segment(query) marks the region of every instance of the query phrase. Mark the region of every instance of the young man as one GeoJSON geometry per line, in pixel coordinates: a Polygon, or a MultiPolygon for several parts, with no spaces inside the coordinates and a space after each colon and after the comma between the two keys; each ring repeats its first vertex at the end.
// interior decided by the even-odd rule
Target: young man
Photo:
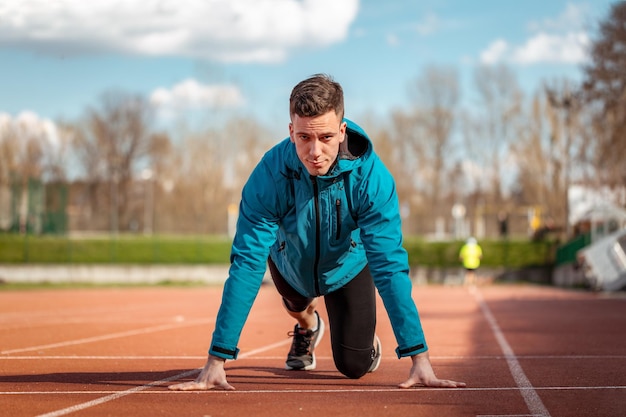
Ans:
{"type": "Polygon", "coordinates": [[[396,351],[398,357],[411,356],[412,364],[408,379],[398,386],[405,388],[418,384],[436,387],[464,387],[464,383],[438,379],[432,369],[418,313],[412,298],[407,254],[402,246],[401,224],[394,181],[373,150],[371,141],[360,127],[345,118],[342,87],[326,75],[316,75],[294,86],[290,99],[289,137],[270,150],[255,168],[243,190],[236,235],[233,242],[229,275],[226,281],[206,365],[196,380],[171,386],[175,390],[235,389],[227,381],[224,366],[225,359],[236,359],[240,334],[261,284],[267,263],[287,313],[297,321],[293,333],[293,343],[286,362],[286,369],[309,370],[316,367],[314,351],[325,330],[325,324],[316,311],[318,297],[324,296],[330,327],[333,356],[337,369],[347,377],[358,378],[378,368],[381,352],[380,340],[375,336],[376,315],[375,290],[382,298],[399,345],[396,351]]]}

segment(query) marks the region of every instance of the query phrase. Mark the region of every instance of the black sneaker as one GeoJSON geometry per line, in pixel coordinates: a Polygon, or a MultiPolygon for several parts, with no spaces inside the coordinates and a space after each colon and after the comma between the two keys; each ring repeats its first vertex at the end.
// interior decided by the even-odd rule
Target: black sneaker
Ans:
{"type": "Polygon", "coordinates": [[[376,371],[380,365],[382,353],[382,346],[379,338],[376,334],[375,337],[375,343],[374,348],[372,354],[372,359],[373,361],[368,371],[368,373],[370,373],[376,371]]]}
{"type": "Polygon", "coordinates": [[[318,313],[315,311],[318,321],[317,330],[301,329],[297,323],[293,332],[289,332],[288,335],[293,337],[292,345],[287,358],[285,370],[313,370],[316,366],[316,361],[314,353],[314,349],[320,342],[324,332],[325,326],[324,321],[320,318],[318,313]]]}

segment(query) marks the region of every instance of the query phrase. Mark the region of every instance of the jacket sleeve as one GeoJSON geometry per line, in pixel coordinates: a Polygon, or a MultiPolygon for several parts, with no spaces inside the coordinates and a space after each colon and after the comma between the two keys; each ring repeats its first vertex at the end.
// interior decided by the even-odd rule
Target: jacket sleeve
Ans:
{"type": "Polygon", "coordinates": [[[277,210],[278,204],[276,184],[264,159],[254,170],[243,189],[236,232],[231,250],[229,276],[224,285],[221,304],[218,313],[209,353],[227,359],[236,359],[239,352],[237,345],[242,331],[265,274],[270,247],[274,243],[278,226],[278,217],[277,210]]]}
{"type": "Polygon", "coordinates": [[[398,357],[411,356],[428,350],[418,311],[411,294],[412,286],[409,275],[408,255],[402,245],[402,233],[398,199],[393,178],[381,161],[376,158],[370,171],[363,174],[356,190],[358,202],[357,221],[373,279],[387,311],[398,345],[396,352],[398,357]]]}

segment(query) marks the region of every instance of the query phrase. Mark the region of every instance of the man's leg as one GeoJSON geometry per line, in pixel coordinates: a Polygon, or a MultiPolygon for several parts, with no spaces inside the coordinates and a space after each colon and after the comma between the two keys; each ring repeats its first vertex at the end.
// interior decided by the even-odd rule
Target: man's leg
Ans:
{"type": "Polygon", "coordinates": [[[315,313],[318,300],[315,297],[306,308],[302,311],[292,311],[288,305],[288,301],[283,298],[283,305],[287,313],[297,321],[298,325],[301,329],[309,329],[314,330],[317,328],[318,322],[317,324],[318,319],[316,313],[315,313]]]}
{"type": "Polygon", "coordinates": [[[314,352],[315,347],[319,344],[323,335],[325,326],[323,321],[319,316],[315,309],[317,305],[317,299],[303,296],[291,287],[284,279],[271,259],[268,259],[268,264],[271,275],[275,285],[279,293],[283,299],[283,305],[290,316],[296,319],[297,323],[293,331],[289,333],[293,338],[292,345],[286,361],[286,369],[293,370],[311,370],[316,368],[316,362],[314,352]]]}
{"type": "Polygon", "coordinates": [[[376,309],[375,288],[369,268],[366,266],[354,279],[340,289],[325,296],[325,300],[331,332],[331,340],[333,355],[337,369],[345,375],[351,378],[360,378],[368,372],[377,368],[380,358],[380,345],[375,337],[376,317],[376,309]],[[373,346],[375,341],[378,346],[373,346]]]}

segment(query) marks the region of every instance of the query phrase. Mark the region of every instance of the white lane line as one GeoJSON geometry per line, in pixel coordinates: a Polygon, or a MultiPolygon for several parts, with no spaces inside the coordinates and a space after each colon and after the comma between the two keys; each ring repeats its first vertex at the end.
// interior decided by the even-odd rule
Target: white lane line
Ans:
{"type": "MultiPolygon", "coordinates": [[[[146,390],[146,389],[162,385],[167,382],[177,380],[200,372],[200,368],[188,371],[187,371],[177,375],[127,390],[115,393],[90,401],[72,406],[59,410],[37,416],[35,417],[58,417],[108,402],[128,395],[146,390]]],[[[240,355],[240,358],[244,358],[254,354],[258,353],[291,343],[291,339],[287,339],[282,341],[268,345],[240,355]]]]}
{"type": "MultiPolygon", "coordinates": [[[[18,356],[0,356],[0,361],[7,360],[111,360],[204,360],[207,356],[175,355],[154,355],[150,356],[142,355],[124,355],[120,356],[90,355],[22,355],[18,356]]],[[[626,359],[626,355],[565,355],[561,356],[553,355],[516,355],[517,359],[530,360],[553,360],[557,359],[564,360],[621,360],[626,359]]],[[[433,355],[429,357],[431,361],[458,360],[464,361],[469,360],[503,360],[505,357],[501,355],[484,355],[474,356],[470,355],[450,356],[441,356],[433,355]]],[[[265,360],[272,360],[272,361],[284,359],[284,356],[255,356],[254,361],[265,360]]],[[[318,354],[317,359],[332,360],[332,356],[320,356],[318,354]]],[[[396,355],[383,355],[383,358],[398,359],[396,355]]],[[[238,359],[244,359],[242,354],[238,359]]]]}
{"type": "Polygon", "coordinates": [[[39,356],[0,356],[0,361],[5,360],[80,360],[78,361],[87,360],[150,360],[201,360],[206,359],[206,356],[109,356],[87,355],[83,356],[75,355],[68,355],[64,356],[58,355],[43,355],[39,356]]]}
{"type": "Polygon", "coordinates": [[[181,322],[149,327],[117,333],[113,333],[104,335],[56,343],[0,351],[0,354],[5,355],[32,351],[49,349],[76,345],[80,344],[96,342],[118,338],[139,335],[177,328],[192,326],[213,322],[213,319],[202,319],[186,322],[181,322]]]}
{"type": "Polygon", "coordinates": [[[470,291],[479,305],[495,336],[508,364],[511,373],[517,385],[521,389],[521,393],[531,414],[547,417],[550,417],[550,414],[527,377],[517,359],[513,350],[507,341],[496,320],[481,294],[479,290],[475,287],[471,287],[470,291]]]}
{"type": "Polygon", "coordinates": [[[541,415],[531,414],[518,414],[510,415],[506,414],[508,415],[476,415],[476,417],[542,417],[541,415]]]}
{"type": "MultiPolygon", "coordinates": [[[[461,393],[469,391],[474,392],[515,391],[519,391],[520,387],[488,387],[466,388],[457,390],[448,388],[414,387],[408,389],[396,388],[363,388],[343,389],[339,388],[331,389],[299,389],[237,390],[233,391],[217,390],[204,391],[218,396],[220,392],[226,395],[235,395],[267,393],[267,394],[278,393],[346,393],[395,392],[399,393],[416,391],[431,392],[436,391],[452,393],[461,393]]],[[[0,395],[9,396],[48,395],[109,395],[118,394],[125,391],[106,390],[86,391],[16,391],[0,392],[0,395]]],[[[626,386],[584,386],[579,387],[533,387],[538,391],[603,391],[626,390],[626,386]]],[[[186,391],[155,390],[151,391],[135,391],[136,394],[161,395],[177,395],[197,393],[199,391],[186,391]]],[[[177,377],[183,378],[184,373],[164,380],[145,385],[151,387],[156,387],[162,384],[163,381],[168,382],[173,381],[177,377]]],[[[186,376],[199,372],[199,368],[188,372],[186,376]]]]}
{"type": "Polygon", "coordinates": [[[93,407],[100,404],[110,401],[153,387],[158,386],[164,383],[191,375],[200,371],[196,369],[154,382],[127,390],[118,392],[83,403],[48,413],[42,414],[36,417],[58,417],[78,411],[93,407]]]}
{"type": "Polygon", "coordinates": [[[248,357],[250,357],[258,353],[260,353],[285,345],[293,343],[291,338],[287,338],[285,339],[280,341],[260,348],[245,352],[245,353],[238,356],[238,359],[244,359],[248,357]]]}

